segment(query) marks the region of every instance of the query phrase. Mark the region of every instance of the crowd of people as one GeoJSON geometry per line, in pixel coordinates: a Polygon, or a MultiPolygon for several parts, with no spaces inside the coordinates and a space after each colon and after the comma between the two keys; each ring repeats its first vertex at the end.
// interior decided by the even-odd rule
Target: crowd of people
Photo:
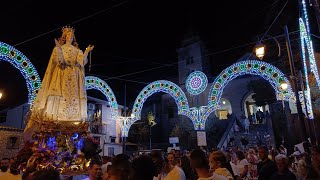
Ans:
{"type": "Polygon", "coordinates": [[[103,162],[92,161],[89,165],[87,174],[77,175],[72,175],[60,174],[58,170],[54,169],[48,169],[36,170],[28,169],[22,173],[15,164],[15,159],[2,158],[1,163],[1,167],[0,180],[13,180],[17,179],[34,180],[247,180],[251,179],[264,180],[313,180],[320,179],[320,146],[314,146],[310,147],[310,151],[300,152],[297,147],[292,155],[287,155],[287,151],[285,147],[280,147],[279,150],[271,149],[266,146],[261,146],[246,150],[234,149],[224,150],[214,150],[208,152],[201,148],[196,149],[189,151],[172,150],[168,153],[161,150],[153,150],[149,153],[129,155],[121,154],[111,157],[103,157],[103,162]]]}

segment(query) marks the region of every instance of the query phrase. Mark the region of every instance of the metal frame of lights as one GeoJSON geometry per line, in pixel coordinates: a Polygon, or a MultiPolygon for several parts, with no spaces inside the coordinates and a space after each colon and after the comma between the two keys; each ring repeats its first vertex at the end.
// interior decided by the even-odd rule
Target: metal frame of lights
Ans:
{"type": "Polygon", "coordinates": [[[85,84],[86,90],[88,90],[93,89],[98,90],[103,93],[106,97],[110,104],[111,110],[111,118],[115,120],[117,120],[119,115],[118,114],[118,104],[115,96],[112,90],[108,84],[100,78],[92,76],[86,76],[85,79],[85,84]]]}
{"type": "Polygon", "coordinates": [[[201,93],[206,89],[208,82],[207,76],[202,72],[200,71],[194,71],[187,77],[186,82],[186,88],[189,93],[193,95],[197,95],[201,93]]]}
{"type": "Polygon", "coordinates": [[[300,37],[301,45],[301,50],[303,62],[303,68],[305,79],[305,86],[306,90],[304,91],[303,89],[304,95],[301,92],[299,95],[303,110],[306,116],[310,119],[314,119],[314,113],[313,115],[311,96],[309,83],[308,76],[308,71],[306,53],[308,53],[310,68],[311,72],[313,73],[316,80],[316,83],[319,88],[320,86],[320,82],[319,75],[315,58],[314,53],[312,41],[310,36],[310,32],[308,20],[308,16],[306,8],[306,4],[304,0],[302,0],[302,2],[303,18],[299,18],[300,37]],[[306,48],[307,46],[307,50],[306,52],[306,48]],[[305,104],[304,100],[306,100],[305,104]]]}
{"type": "Polygon", "coordinates": [[[131,117],[127,117],[119,116],[118,118],[118,122],[121,128],[121,137],[128,137],[129,130],[132,124],[136,121],[134,117],[133,116],[131,117]]]}
{"type": "Polygon", "coordinates": [[[232,80],[241,75],[248,74],[256,75],[260,76],[269,82],[272,86],[275,91],[276,97],[279,100],[284,100],[289,101],[294,103],[296,98],[293,92],[289,80],[285,76],[279,69],[272,65],[262,61],[254,60],[248,60],[244,61],[240,61],[228,67],[222,71],[212,84],[208,97],[208,101],[209,109],[205,115],[204,119],[209,116],[209,114],[220,107],[220,99],[222,95],[224,87],[232,80]],[[285,90],[281,89],[280,83],[285,82],[288,84],[288,88],[285,90]]]}
{"type": "Polygon", "coordinates": [[[0,61],[3,60],[8,62],[18,69],[25,79],[26,81],[28,92],[28,103],[30,106],[31,109],[33,104],[33,103],[39,90],[41,86],[41,80],[36,69],[26,56],[16,49],[14,47],[2,42],[0,42],[0,61]]]}

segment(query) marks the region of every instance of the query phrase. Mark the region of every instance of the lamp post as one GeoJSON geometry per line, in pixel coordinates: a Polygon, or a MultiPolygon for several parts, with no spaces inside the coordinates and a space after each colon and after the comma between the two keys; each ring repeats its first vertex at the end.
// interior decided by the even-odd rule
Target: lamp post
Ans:
{"type": "Polygon", "coordinates": [[[155,117],[152,112],[149,112],[148,117],[149,133],[149,150],[153,149],[152,148],[152,127],[156,125],[155,118],[155,117]]]}
{"type": "MultiPolygon", "coordinates": [[[[306,133],[306,129],[301,104],[299,100],[298,88],[297,81],[295,77],[295,69],[292,52],[291,47],[290,40],[288,32],[287,26],[284,26],[285,37],[287,50],[289,63],[290,67],[290,80],[294,87],[293,87],[296,99],[296,103],[298,114],[298,120],[300,124],[301,132],[301,137],[303,141],[307,140],[306,133]]],[[[257,57],[261,60],[262,60],[265,54],[265,47],[260,41],[255,47],[255,52],[257,57]]],[[[274,37],[270,36],[276,42],[278,46],[278,57],[280,57],[281,53],[281,48],[279,42],[274,37]]],[[[282,84],[283,87],[280,88],[283,88],[289,85],[282,84]]]]}
{"type": "MultiPolygon", "coordinates": [[[[124,85],[124,114],[126,117],[126,82],[124,85]]],[[[124,135],[122,138],[123,153],[124,154],[126,154],[126,138],[124,135]]]]}
{"type": "MultiPolygon", "coordinates": [[[[262,60],[265,54],[265,52],[266,46],[259,41],[255,46],[255,52],[257,57],[261,60],[262,60]]],[[[281,55],[281,49],[280,44],[277,39],[272,36],[266,35],[265,36],[272,38],[276,43],[278,47],[278,57],[282,56],[281,55]]]]}
{"type": "Polygon", "coordinates": [[[298,120],[300,124],[301,130],[301,137],[303,141],[308,141],[307,137],[306,136],[306,131],[305,122],[300,101],[299,100],[298,87],[296,78],[294,78],[296,73],[295,74],[295,69],[292,52],[291,48],[290,39],[287,26],[284,26],[285,35],[287,51],[288,55],[289,62],[291,75],[290,78],[293,83],[294,87],[294,90],[296,98],[296,103],[298,114],[298,120]]]}

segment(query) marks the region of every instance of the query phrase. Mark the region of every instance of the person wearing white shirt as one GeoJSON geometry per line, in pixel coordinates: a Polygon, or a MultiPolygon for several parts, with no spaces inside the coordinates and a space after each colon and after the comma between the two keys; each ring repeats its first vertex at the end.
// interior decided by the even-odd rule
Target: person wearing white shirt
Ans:
{"type": "Polygon", "coordinates": [[[205,153],[201,150],[200,149],[196,149],[191,152],[190,159],[191,166],[196,170],[198,176],[198,180],[227,180],[227,177],[220,175],[214,172],[212,173],[209,172],[209,162],[208,158],[205,153]]]}
{"type": "Polygon", "coordinates": [[[161,177],[161,180],[186,180],[186,178],[185,174],[181,168],[177,166],[175,166],[169,161],[167,157],[164,157],[164,164],[162,170],[163,173],[160,175],[167,174],[165,177],[161,177]]]}
{"type": "Polygon", "coordinates": [[[249,176],[249,163],[245,157],[244,153],[241,151],[237,151],[236,153],[237,161],[236,165],[238,169],[238,171],[240,174],[240,178],[244,178],[249,176]]]}

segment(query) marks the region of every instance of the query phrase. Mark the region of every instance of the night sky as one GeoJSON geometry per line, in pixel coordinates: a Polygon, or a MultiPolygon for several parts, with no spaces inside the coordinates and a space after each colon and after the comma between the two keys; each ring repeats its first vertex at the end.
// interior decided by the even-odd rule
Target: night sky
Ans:
{"type": "MultiPolygon", "coordinates": [[[[271,0],[225,1],[193,1],[157,0],[145,1],[141,0],[85,1],[64,0],[46,1],[31,0],[22,2],[16,1],[6,1],[1,6],[1,17],[0,41],[13,46],[27,56],[36,68],[42,79],[52,50],[54,46],[54,39],[61,36],[61,26],[70,25],[76,29],[75,35],[82,51],[90,44],[95,45],[92,55],[92,64],[90,73],[88,63],[86,67],[86,75],[94,75],[105,80],[115,93],[119,104],[124,104],[124,89],[126,85],[127,99],[127,105],[132,103],[140,91],[150,82],[161,79],[169,80],[177,76],[177,55],[176,50],[179,46],[186,33],[192,31],[200,36],[208,48],[208,55],[211,60],[213,76],[233,63],[244,54],[250,52],[257,41],[257,36],[268,32],[269,36],[282,34],[283,25],[287,24],[290,32],[298,30],[298,18],[299,14],[297,1],[271,0]],[[283,11],[274,23],[273,22],[283,7],[283,11]]],[[[4,98],[0,101],[0,105],[13,106],[23,103],[27,101],[27,89],[23,78],[17,69],[6,62],[0,60],[0,88],[4,93],[4,98]]],[[[101,93],[90,90],[87,94],[102,97],[101,93]]]]}

